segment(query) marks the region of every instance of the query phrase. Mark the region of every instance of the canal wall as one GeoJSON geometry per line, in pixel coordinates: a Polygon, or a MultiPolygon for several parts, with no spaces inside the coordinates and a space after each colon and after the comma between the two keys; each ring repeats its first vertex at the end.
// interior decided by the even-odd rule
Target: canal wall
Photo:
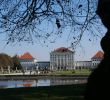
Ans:
{"type": "Polygon", "coordinates": [[[61,79],[64,80],[62,79],[66,80],[64,79],[75,80],[87,80],[88,76],[89,75],[2,75],[1,77],[0,75],[0,80],[32,80],[45,79],[51,79],[56,80],[61,79]]]}

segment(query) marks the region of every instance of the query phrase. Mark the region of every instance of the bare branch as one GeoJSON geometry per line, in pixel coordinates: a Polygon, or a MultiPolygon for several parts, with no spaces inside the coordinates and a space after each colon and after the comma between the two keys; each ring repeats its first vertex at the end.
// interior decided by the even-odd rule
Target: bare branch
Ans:
{"type": "MultiPolygon", "coordinates": [[[[0,3],[1,4],[0,9],[0,28],[2,33],[4,29],[5,34],[7,34],[8,38],[7,38],[8,43],[20,42],[25,41],[30,41],[34,42],[34,40],[39,38],[40,34],[43,34],[40,36],[47,37],[47,35],[46,33],[48,33],[48,37],[49,39],[52,35],[54,37],[53,33],[54,34],[62,34],[67,27],[71,32],[72,32],[70,36],[75,37],[75,40],[73,37],[72,41],[76,44],[74,45],[78,44],[84,34],[84,32],[88,30],[93,24],[97,18],[95,12],[97,5],[97,0],[73,0],[1,0],[0,3]],[[45,26],[46,23],[50,23],[48,24],[52,26],[45,26]],[[50,29],[53,27],[54,27],[54,29],[50,29]],[[47,27],[48,29],[48,30],[46,29],[47,27]]],[[[44,37],[42,40],[44,41],[44,37]]],[[[91,34],[90,30],[89,31],[91,34]]]]}

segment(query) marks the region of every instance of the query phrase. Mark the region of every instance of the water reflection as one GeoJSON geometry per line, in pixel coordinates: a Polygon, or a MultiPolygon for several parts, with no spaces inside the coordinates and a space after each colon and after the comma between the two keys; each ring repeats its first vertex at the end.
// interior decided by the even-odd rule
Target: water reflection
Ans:
{"type": "Polygon", "coordinates": [[[41,79],[37,81],[37,85],[35,86],[50,86],[50,80],[49,79],[43,80],[41,79]]]}
{"type": "Polygon", "coordinates": [[[22,80],[13,81],[15,80],[9,80],[7,81],[0,81],[0,88],[13,88],[26,87],[32,87],[36,86],[36,81],[34,80],[26,80],[28,81],[22,80]]]}
{"type": "Polygon", "coordinates": [[[88,81],[86,80],[64,80],[58,79],[60,80],[56,79],[58,80],[54,79],[49,80],[51,79],[40,79],[38,80],[12,80],[4,81],[0,81],[0,88],[12,88],[27,87],[33,87],[44,86],[59,85],[75,84],[81,83],[85,83],[88,81]]]}
{"type": "Polygon", "coordinates": [[[68,80],[61,79],[57,80],[52,80],[50,81],[50,85],[66,85],[79,84],[86,83],[88,81],[86,80],[68,80]]]}

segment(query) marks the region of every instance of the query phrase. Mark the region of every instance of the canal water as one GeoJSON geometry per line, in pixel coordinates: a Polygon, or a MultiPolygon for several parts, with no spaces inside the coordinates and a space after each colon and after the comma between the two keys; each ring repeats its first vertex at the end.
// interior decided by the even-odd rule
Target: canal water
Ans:
{"type": "Polygon", "coordinates": [[[61,81],[61,79],[57,80],[59,79],[55,80],[57,79],[54,80],[50,79],[52,80],[48,79],[41,79],[37,80],[8,80],[0,81],[0,88],[13,88],[28,87],[34,87],[45,86],[60,85],[65,85],[80,84],[88,82],[86,81],[88,80],[69,80],[65,79],[67,80],[62,79],[61,81]]]}

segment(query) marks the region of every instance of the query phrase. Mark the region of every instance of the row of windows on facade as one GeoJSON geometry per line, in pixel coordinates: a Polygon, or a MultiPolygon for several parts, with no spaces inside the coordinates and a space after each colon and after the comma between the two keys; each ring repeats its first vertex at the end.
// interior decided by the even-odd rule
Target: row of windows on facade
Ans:
{"type": "Polygon", "coordinates": [[[67,53],[62,53],[64,54],[60,53],[51,53],[50,56],[69,56],[73,54],[74,53],[69,53],[71,52],[67,53]]]}
{"type": "Polygon", "coordinates": [[[52,58],[58,58],[56,59],[61,58],[67,58],[65,59],[70,58],[75,58],[72,56],[67,57],[63,56],[61,57],[55,56],[57,57],[49,57],[52,58]]]}
{"type": "MultiPolygon", "coordinates": [[[[29,62],[25,61],[27,62],[19,62],[22,64],[32,64],[39,65],[39,63],[37,62],[29,62]]],[[[48,64],[49,62],[48,63],[44,63],[44,64],[48,64]]],[[[42,64],[43,64],[43,63],[42,62],[42,64]]]]}
{"type": "Polygon", "coordinates": [[[103,59],[92,59],[92,61],[101,61],[103,59]]]}
{"type": "Polygon", "coordinates": [[[68,62],[73,63],[75,62],[72,60],[64,60],[66,61],[60,60],[55,60],[53,61],[52,59],[51,63],[70,63],[68,62]]]}
{"type": "Polygon", "coordinates": [[[51,55],[50,58],[71,58],[69,57],[73,58],[73,55],[51,55]]]}
{"type": "Polygon", "coordinates": [[[79,67],[88,67],[92,66],[96,66],[100,63],[94,63],[90,64],[86,64],[78,65],[77,64],[74,66],[79,67]]]}
{"type": "Polygon", "coordinates": [[[81,65],[77,64],[79,65],[75,64],[75,66],[91,66],[91,64],[83,64],[81,65]]]}
{"type": "Polygon", "coordinates": [[[56,66],[62,66],[60,65],[64,66],[73,65],[73,63],[69,63],[63,64],[54,64],[56,63],[52,64],[54,63],[50,64],[56,66]]]}
{"type": "Polygon", "coordinates": [[[62,60],[60,59],[65,60],[73,60],[75,58],[50,58],[50,60],[62,60]]]}
{"type": "Polygon", "coordinates": [[[51,60],[73,60],[73,58],[51,58],[51,60]]]}
{"type": "MultiPolygon", "coordinates": [[[[74,62],[72,61],[67,62],[61,61],[55,62],[57,61],[52,61],[50,62],[55,64],[53,65],[60,65],[64,64],[65,65],[74,64],[74,62]]],[[[79,66],[77,65],[82,66],[84,66],[93,65],[93,66],[98,64],[98,62],[96,63],[91,63],[93,64],[89,63],[85,63],[79,64],[80,63],[75,63],[75,66],[79,66]]],[[[36,63],[32,62],[21,62],[21,64],[31,64],[38,65],[36,63]]]]}
{"type": "Polygon", "coordinates": [[[96,66],[100,63],[92,63],[92,66],[96,66]]]}

